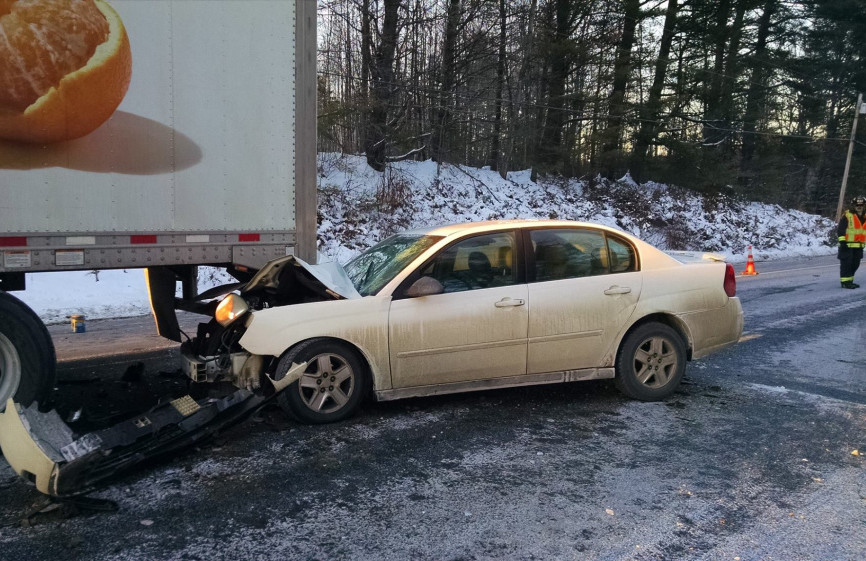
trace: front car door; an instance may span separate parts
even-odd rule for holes
[[[526,360],[528,320],[527,287],[521,278],[516,232],[505,231],[471,236],[449,245],[422,266],[418,274],[409,278],[433,277],[443,285],[444,293],[414,298],[396,297],[391,304],[389,322],[390,353],[393,389],[522,375],[526,373]]]
[[[641,291],[641,276],[635,248],[625,240],[603,231],[587,228],[533,230],[528,232],[526,251],[528,255],[528,294],[531,305],[527,366],[529,374],[613,366],[614,357],[605,353],[634,310]]]

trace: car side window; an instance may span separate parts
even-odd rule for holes
[[[612,236],[608,236],[607,242],[610,261],[609,266],[610,273],[615,273],[635,271],[637,266],[634,248],[629,244]]]
[[[535,260],[534,277],[537,282],[550,281],[594,275],[592,256],[594,251],[605,246],[604,235],[599,231],[588,230],[551,229],[530,231],[530,238],[533,248]]]
[[[456,243],[441,252],[421,270],[421,276],[430,276],[442,283],[445,293],[449,293],[511,285],[516,283],[516,273],[514,265],[515,236],[510,231],[476,236]]]

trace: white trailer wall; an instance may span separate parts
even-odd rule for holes
[[[109,121],[84,138],[51,145],[32,145],[0,140],[0,233],[192,232],[293,230],[295,226],[295,0],[117,0],[110,2],[122,19],[129,35],[133,62],[132,77],[126,97]]]

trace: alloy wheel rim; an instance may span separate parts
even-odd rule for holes
[[[355,390],[355,374],[352,368],[342,356],[332,353],[324,353],[314,357],[309,361],[310,365],[299,380],[298,389],[302,400],[309,409],[317,413],[327,414],[336,412],[344,407]]]
[[[663,387],[671,380],[678,368],[678,358],[673,343],[665,337],[655,336],[647,339],[636,348],[634,359],[634,370],[636,378],[641,384],[654,389]]]

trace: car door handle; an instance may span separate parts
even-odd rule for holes
[[[613,295],[626,294],[631,292],[631,287],[622,287],[614,285],[604,291],[604,294],[609,295]]]
[[[512,307],[522,306],[525,304],[525,300],[519,299],[503,298],[503,299],[495,303],[495,307],[499,308]]]

